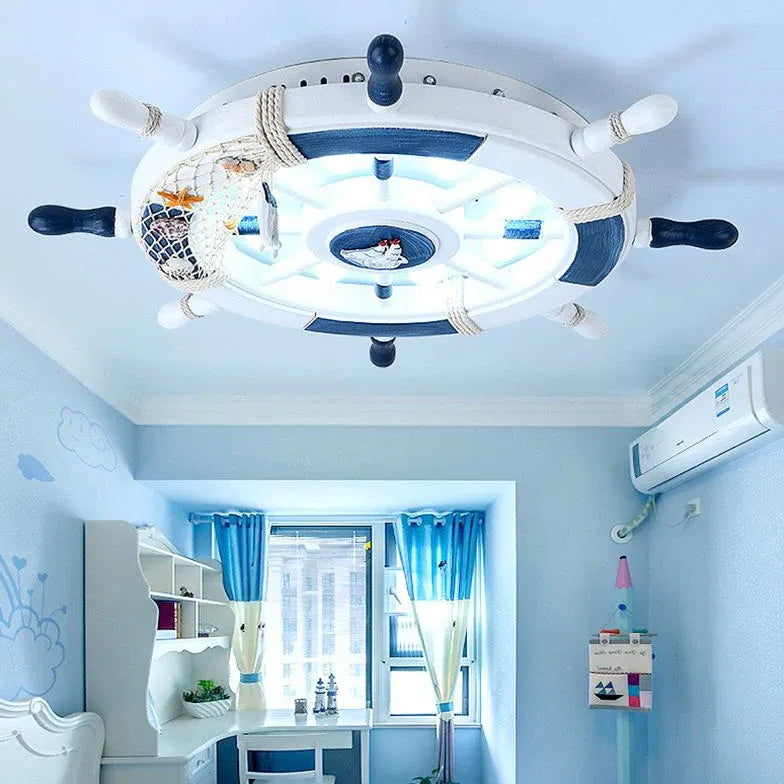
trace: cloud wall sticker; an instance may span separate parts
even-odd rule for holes
[[[45,587],[48,576],[46,572],[37,573],[31,587],[26,587],[22,574],[27,565],[27,560],[15,555],[11,558],[12,568],[0,555],[0,663],[0,697],[11,701],[32,696],[44,696],[54,687],[57,677],[57,671],[64,661],[66,652],[61,640],[61,629],[57,617],[66,615],[67,607],[62,606],[50,611],[46,610]]]
[[[84,463],[90,467],[112,471],[116,468],[117,462],[116,454],[104,429],[98,423],[90,421],[84,413],[64,407],[61,413],[61,418],[57,432],[59,442],[65,449],[74,453]]]

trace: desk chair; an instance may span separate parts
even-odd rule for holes
[[[262,734],[248,733],[238,735],[240,784],[279,784],[293,782],[306,782],[310,784],[336,784],[335,777],[323,775],[323,752],[325,748],[340,748],[344,745],[328,734],[309,731],[295,734]],[[313,770],[298,772],[265,772],[249,770],[249,752],[258,751],[307,751],[314,750],[315,766]]]

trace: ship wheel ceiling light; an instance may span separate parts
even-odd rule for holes
[[[583,293],[600,284],[622,262],[631,246],[659,248],[684,244],[719,251],[737,241],[736,227],[722,219],[685,222],[636,216],[634,175],[611,149],[637,135],[660,129],[674,119],[678,106],[669,96],[653,95],[591,124],[562,102],[523,82],[476,68],[427,60],[405,59],[400,41],[389,34],[372,40],[366,58],[326,60],[273,70],[222,91],[182,119],[114,90],[97,90],[90,104],[96,117],[153,141],[134,173],[130,206],[78,210],[52,205],[37,207],[29,216],[29,225],[40,234],[91,233],[107,237],[133,237],[160,275],[184,296],[162,307],[158,319],[163,328],[176,328],[221,309],[305,331],[369,337],[371,362],[381,368],[394,362],[396,337],[468,335],[534,316],[544,316],[588,338],[600,338],[607,330],[601,317],[576,304]]]

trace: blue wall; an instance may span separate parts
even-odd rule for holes
[[[652,565],[650,592],[650,625],[658,634],[653,721],[650,738],[650,781],[684,784],[772,784],[784,781],[784,505],[784,445],[779,441],[662,495],[658,504],[658,516],[647,529]],[[701,497],[702,515],[682,526],[670,528],[683,519],[685,504],[695,496]]]
[[[640,499],[628,479],[626,447],[637,432],[629,429],[568,428],[242,427],[142,427],[138,427],[138,478],[144,480],[182,479],[447,480],[510,480],[516,482],[517,566],[512,584],[517,592],[517,623],[516,770],[514,781],[548,784],[594,784],[614,777],[614,716],[587,709],[587,639],[611,614],[614,602],[613,587],[619,548],[608,538],[611,525],[630,519],[639,511]],[[386,755],[380,734],[373,753],[374,784],[406,784],[403,768],[409,758],[427,760],[433,752],[432,733],[426,732],[414,741]],[[638,591],[638,607],[647,607],[648,543],[638,536],[626,549]],[[461,784],[477,784],[482,744],[478,744],[474,766],[457,770]],[[638,754],[643,761],[646,752],[645,717],[634,717],[638,726]],[[515,759],[498,760],[507,771],[515,767]],[[646,782],[646,766],[642,764],[638,784]]]
[[[83,710],[83,519],[119,519],[156,524],[187,553],[191,548],[191,530],[182,512],[132,478],[135,432],[132,424],[89,391],[0,320],[0,354],[3,370],[0,379],[0,548],[0,698],[25,699],[32,695],[44,695],[60,714]]]

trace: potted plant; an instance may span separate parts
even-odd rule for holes
[[[431,774],[427,776],[414,777],[410,784],[459,784],[456,782],[443,782],[439,783],[438,777],[440,772],[439,768],[432,770]]]
[[[196,690],[183,693],[183,702],[186,713],[195,718],[205,718],[221,716],[229,710],[231,705],[231,697],[222,686],[211,680],[199,680]]]

